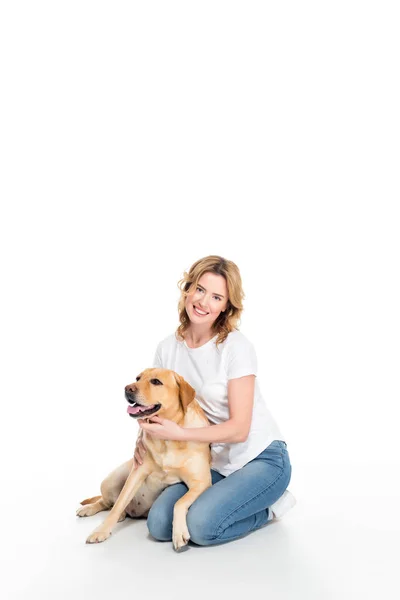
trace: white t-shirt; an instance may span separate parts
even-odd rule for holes
[[[218,424],[230,419],[227,390],[228,380],[252,374],[257,375],[257,357],[252,343],[238,330],[229,333],[224,342],[217,347],[215,343],[217,335],[199,348],[190,348],[185,341],[178,341],[174,333],[161,341],[158,345],[152,366],[173,370],[184,378],[196,391],[196,398],[211,423]],[[234,472],[256,457],[271,443],[275,440],[285,441],[261,394],[256,376],[252,421],[249,435],[246,441],[237,443],[211,443],[212,468],[225,476]]]

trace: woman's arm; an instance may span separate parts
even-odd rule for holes
[[[138,423],[141,428],[149,433],[155,438],[167,440],[186,441],[196,441],[213,443],[224,442],[229,442],[233,443],[243,441],[242,437],[238,435],[240,429],[233,420],[229,420],[221,424],[202,427],[190,428],[186,428],[179,425],[175,422],[155,415],[148,417],[148,420],[142,419],[138,419]]]
[[[250,375],[237,378],[228,381],[228,401],[230,418],[221,424],[198,428],[183,428],[184,436],[184,440],[189,441],[203,441],[213,443],[222,443],[226,442],[231,443],[244,442],[248,437],[251,425],[254,401],[255,379],[255,375]]]
[[[182,428],[182,441],[189,441],[204,442],[215,443],[235,443],[244,441],[242,438],[242,433],[240,428],[234,420],[230,419],[222,423],[210,426],[191,428]]]

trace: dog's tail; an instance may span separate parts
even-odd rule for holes
[[[103,497],[100,495],[95,497],[86,499],[80,502],[81,505],[84,505],[93,503],[97,501]]]

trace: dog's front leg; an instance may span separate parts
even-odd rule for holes
[[[186,473],[182,475],[182,479],[189,489],[187,493],[182,496],[174,505],[173,524],[173,546],[176,551],[181,550],[188,542],[190,538],[190,534],[188,530],[186,517],[189,508],[193,503],[212,483],[210,471],[208,469],[204,472],[202,477],[197,474]]]
[[[97,543],[105,541],[111,534],[113,528],[118,521],[122,513],[153,469],[151,464],[147,461],[146,461],[137,468],[132,468],[118,497],[108,516],[99,527],[96,528],[87,538],[86,543]]]

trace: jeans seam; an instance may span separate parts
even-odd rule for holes
[[[275,485],[284,474],[285,471],[283,467],[279,476],[272,482],[271,482],[269,486],[250,499],[246,502],[245,502],[223,518],[216,527],[215,534],[216,540],[223,534],[223,530],[221,533],[217,533],[219,530],[223,522],[230,518],[234,513],[238,511],[245,506],[256,499],[270,489],[274,485]]]

